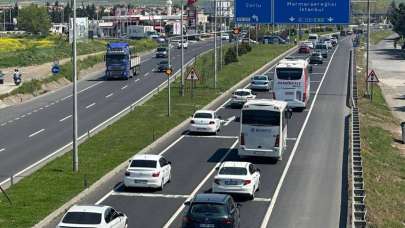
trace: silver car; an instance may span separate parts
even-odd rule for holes
[[[251,84],[250,88],[253,90],[270,90],[271,88],[271,81],[267,75],[254,75],[251,80]]]

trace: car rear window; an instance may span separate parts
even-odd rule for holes
[[[316,44],[316,49],[327,49],[326,45],[324,44],[318,44],[317,46]]]
[[[63,223],[76,224],[89,224],[93,225],[94,224],[100,224],[101,222],[102,215],[100,213],[84,212],[68,212],[65,216],[62,221]]]
[[[269,111],[265,110],[243,110],[242,113],[242,124],[252,125],[265,126],[279,126],[280,124],[280,113],[278,112]]]
[[[238,96],[246,96],[250,95],[250,93],[246,91],[236,91],[234,94]]]
[[[190,213],[193,215],[199,216],[216,215],[225,215],[226,213],[225,205],[221,204],[205,203],[195,203],[191,205]]]
[[[219,174],[224,175],[246,175],[247,173],[247,172],[246,168],[240,167],[224,167],[220,169]]]
[[[194,116],[194,118],[206,118],[211,119],[212,118],[212,114],[210,113],[196,113]]]
[[[267,80],[269,79],[265,76],[256,76],[255,75],[254,80]]]
[[[281,80],[300,80],[302,76],[303,69],[299,68],[277,68],[276,70],[277,78]]]
[[[166,48],[157,48],[158,53],[159,52],[166,51]]]
[[[157,162],[153,160],[132,160],[131,165],[130,167],[134,167],[149,168],[156,168]]]

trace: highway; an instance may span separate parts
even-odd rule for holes
[[[37,98],[24,104],[8,107],[0,110],[0,183],[9,177],[23,170],[71,142],[72,138],[72,85]],[[79,136],[85,133],[116,114],[131,104],[143,97],[167,79],[163,73],[154,72],[157,65],[162,59],[156,59],[153,53],[141,57],[141,73],[129,80],[105,81],[104,74],[93,76],[80,81],[78,85],[78,116]],[[185,63],[204,51],[213,48],[213,40],[211,39],[195,43],[191,43],[189,49],[185,49]],[[175,71],[179,70],[181,63],[180,50],[172,48],[171,59]]]
[[[262,159],[242,159],[254,163],[261,171],[261,181],[260,190],[253,201],[236,197],[240,204],[241,228],[270,227],[346,227],[347,213],[347,192],[346,123],[347,112],[346,103],[347,79],[349,52],[352,46],[349,38],[341,40],[337,48],[329,51],[328,59],[321,65],[314,66],[311,75],[311,96],[307,109],[301,112],[295,112],[288,122],[288,135],[287,150],[281,161]],[[112,206],[128,215],[129,219],[129,227],[180,227],[185,207],[183,203],[198,193],[210,191],[216,166],[223,161],[235,161],[242,160],[237,155],[240,110],[231,108],[225,103],[216,109],[218,115],[222,117],[224,123],[219,134],[215,136],[203,135],[190,135],[182,129],[150,153],[163,154],[172,164],[172,180],[162,191],[142,189],[124,188],[122,184],[123,173],[118,174],[108,183],[99,188],[95,194],[88,197],[81,202],[103,204]],[[258,98],[272,98],[269,92],[258,92]],[[272,76],[272,67],[263,72]]]

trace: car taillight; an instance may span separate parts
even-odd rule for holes
[[[232,224],[232,219],[226,218],[227,219],[223,219],[222,222],[224,224]]]
[[[156,172],[152,174],[152,177],[159,177],[160,173],[161,172]]]
[[[190,123],[193,124],[196,122],[193,120],[191,120]]]
[[[191,223],[192,222],[192,218],[187,216],[184,216],[183,218],[183,222],[186,223]]]
[[[220,185],[220,179],[214,179],[214,183],[218,185]]]
[[[244,180],[243,183],[245,185],[247,185],[251,183],[251,180]]]
[[[214,121],[210,121],[209,124],[215,124],[215,122]]]
[[[125,176],[130,176],[130,172],[128,171],[126,171],[125,174]]]
[[[279,147],[279,143],[280,139],[279,140],[279,135],[277,135],[276,138],[275,143],[275,147]]]
[[[241,133],[240,138],[240,145],[245,145],[245,142],[244,133]]]
[[[233,95],[233,98],[237,98],[237,95]]]

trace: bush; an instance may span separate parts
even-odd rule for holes
[[[235,48],[229,48],[225,55],[225,65],[227,65],[234,62],[238,62],[238,58],[237,57]]]

